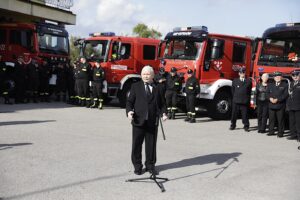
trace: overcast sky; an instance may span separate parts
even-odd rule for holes
[[[156,29],[162,33],[164,38],[166,33],[179,26],[183,27],[204,25],[208,27],[209,32],[245,36],[261,36],[264,30],[278,23],[289,22],[300,22],[300,0],[185,0],[181,1],[173,0],[74,0],[74,5],[70,10],[77,15],[77,21],[75,26],[66,26],[71,36],[87,37],[89,33],[94,32],[112,31],[119,35],[131,35],[133,27],[138,23],[144,23],[150,27]]]

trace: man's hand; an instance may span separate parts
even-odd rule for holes
[[[164,113],[163,112],[162,120],[165,121],[168,119],[167,115]]]
[[[129,111],[127,115],[128,119],[131,120],[133,119],[134,112],[133,111]]]

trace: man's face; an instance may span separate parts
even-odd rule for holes
[[[142,77],[143,82],[147,83],[151,83],[153,80],[153,76],[150,71],[146,70],[144,71],[143,71],[141,75]]]
[[[177,74],[175,72],[171,72],[171,76],[175,76]]]
[[[292,77],[294,81],[299,81],[300,79],[300,74],[296,75],[293,75]]]
[[[188,74],[189,79],[191,76],[192,78],[192,74]]]
[[[280,82],[282,80],[282,76],[275,76],[274,78],[275,82]]]
[[[241,78],[245,78],[245,73],[243,72],[239,72],[240,79]]]
[[[81,63],[85,63],[86,62],[85,58],[82,58],[80,59]]]

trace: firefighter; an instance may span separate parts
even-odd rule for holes
[[[68,99],[68,103],[71,104],[75,104],[76,93],[75,92],[75,82],[74,69],[74,65],[70,65],[68,62],[66,65],[66,75],[67,81],[66,79],[67,85]]]
[[[75,96],[76,94],[75,99],[74,105],[81,105],[81,100],[79,96],[79,89],[78,84],[79,80],[78,76],[80,72],[79,68],[80,60],[81,59],[77,59],[73,64],[74,68],[73,70],[75,82],[74,86]]]
[[[16,64],[15,62],[15,74],[16,90],[15,103],[24,103],[25,99],[23,98],[25,98],[26,80],[26,69],[24,64],[23,61],[22,57],[20,57],[17,60]]]
[[[166,88],[166,83],[167,75],[169,75],[165,72],[165,68],[164,67],[160,67],[159,71],[154,77],[154,83],[157,85],[158,89],[162,92],[160,93],[164,95],[162,96],[165,96]]]
[[[4,103],[7,104],[11,104],[9,100],[9,68],[2,60],[2,56],[0,54],[0,89],[1,95],[4,99]]]
[[[65,103],[66,99],[66,76],[65,67],[63,63],[58,63],[57,68],[57,73],[56,90],[56,101],[60,101],[62,99]]]
[[[181,82],[180,78],[177,74],[177,69],[174,67],[172,67],[170,73],[171,74],[167,77],[166,84],[166,94],[165,92],[168,115],[168,118],[171,119],[175,119],[175,113],[177,110],[177,94],[181,89]]]
[[[300,138],[300,71],[298,71],[294,70],[292,73],[292,77],[293,81],[291,83],[289,90],[289,96],[287,101],[287,105],[289,110],[289,125],[290,133],[292,134],[287,138],[291,140],[299,138],[298,139],[299,142]]]
[[[196,116],[195,107],[196,96],[199,94],[200,94],[200,88],[198,79],[194,76],[193,72],[194,71],[190,69],[187,71],[188,77],[185,87],[186,97],[186,102],[187,116],[184,121],[192,123],[194,123],[196,122],[195,117]]]
[[[30,64],[28,66],[28,76],[29,86],[30,98],[34,103],[38,103],[38,93],[40,82],[39,75],[40,69],[39,65],[36,60],[32,60]]]
[[[257,111],[258,129],[258,133],[266,133],[266,129],[268,117],[268,109],[269,101],[267,97],[267,93],[268,80],[269,76],[268,73],[264,73],[261,77],[261,82],[257,84],[256,88],[256,92],[254,100],[255,107],[257,107]]]
[[[40,69],[40,92],[40,98],[41,102],[50,102],[49,99],[49,85],[50,73],[50,68],[47,61],[45,60],[44,60]]]
[[[284,131],[284,117],[286,106],[286,101],[288,97],[288,88],[287,84],[282,81],[282,73],[278,71],[277,71],[273,73],[275,82],[270,84],[269,85],[267,89],[267,96],[269,100],[269,131],[268,136],[275,135],[274,132],[275,122],[277,119],[278,125],[278,132],[277,137],[283,137]]]
[[[243,66],[239,70],[239,78],[234,79],[232,83],[232,93],[233,97],[232,102],[232,113],[230,130],[234,130],[236,127],[236,123],[238,116],[239,112],[241,112],[243,125],[244,125],[244,130],[249,133],[249,125],[248,110],[250,101],[250,97],[252,84],[250,79],[246,78],[245,74],[246,70]]]
[[[78,94],[80,101],[80,105],[83,106],[89,106],[90,101],[89,94],[89,85],[90,73],[90,69],[89,65],[84,57],[82,57],[78,66],[77,73],[77,79]]]
[[[92,76],[93,98],[93,104],[91,107],[91,108],[95,108],[97,107],[100,109],[104,108],[103,107],[103,96],[102,92],[103,86],[103,82],[105,79],[105,73],[102,67],[101,67],[99,62],[96,62],[95,65],[96,67],[93,68],[92,73],[93,74]]]

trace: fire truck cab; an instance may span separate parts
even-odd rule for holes
[[[269,73],[272,78],[272,72],[277,71],[282,72],[287,81],[289,76],[292,71],[300,68],[300,23],[284,23],[282,24],[278,24],[274,27],[269,28],[263,33],[262,38],[256,38],[256,44],[255,53],[253,57],[254,62],[253,65],[253,72],[252,76],[255,82],[259,82],[260,76],[264,73]]]
[[[246,67],[246,75],[250,76],[251,60],[251,39],[245,37],[241,37],[219,34],[209,33],[207,27],[203,26],[194,26],[196,27],[175,28],[165,36],[164,42],[161,44],[165,48],[161,62],[161,66],[165,67],[165,71],[170,71],[171,67],[176,67],[178,72],[183,78],[184,80],[188,79],[186,73],[188,69],[193,69],[196,78],[200,81],[201,92],[197,99],[199,103],[198,105],[203,106],[207,109],[210,117],[216,119],[225,119],[230,117],[231,113],[231,100],[232,96],[231,92],[232,80],[238,76],[237,70],[242,67]],[[180,96],[184,96],[184,87],[182,93]]]
[[[103,91],[109,99],[114,98],[118,98],[121,106],[125,106],[126,102],[126,96],[131,88],[131,84],[141,79],[140,72],[145,65],[149,65],[153,67],[156,72],[159,66],[158,53],[158,48],[160,41],[155,39],[131,37],[117,36],[112,32],[106,32],[104,33],[92,33],[90,38],[77,40],[74,45],[80,45],[81,51],[81,55],[85,57],[93,68],[95,62],[99,62],[104,69],[106,74],[106,81],[104,81],[104,87]]]
[[[30,58],[34,58],[38,61],[46,60],[50,63],[54,62],[67,62],[69,59],[69,46],[68,33],[63,26],[47,23],[20,23],[14,22],[12,23],[0,23],[0,55],[2,55],[2,60],[11,65],[15,62],[18,57],[22,57],[29,62]]]

